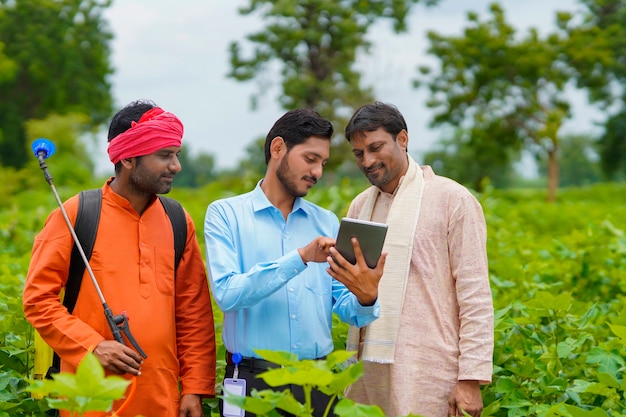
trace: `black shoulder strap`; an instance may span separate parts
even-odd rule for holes
[[[160,195],[159,198],[172,224],[174,236],[175,262],[175,271],[177,269],[183,254],[187,238],[187,225],[185,213],[180,203],[173,199]]]
[[[98,228],[101,210],[102,194],[102,189],[92,189],[83,191],[79,193],[79,203],[76,220],[74,226],[75,232],[86,256],[88,261],[91,257]],[[85,266],[79,251],[76,245],[73,246],[71,257],[68,278],[65,288],[65,294],[63,303],[71,314],[75,306],[84,273]]]
[[[75,232],[88,261],[91,257],[98,228],[101,210],[102,193],[102,189],[92,189],[79,192],[79,202],[76,219],[74,225]],[[74,244],[71,255],[70,263],[63,304],[68,310],[70,314],[73,312],[81,285],[85,267],[83,260],[76,245]],[[51,379],[51,374],[60,372],[60,358],[55,351],[53,355],[52,366],[47,370],[46,379]]]

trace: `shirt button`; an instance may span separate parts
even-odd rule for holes
[[[146,266],[146,262],[142,262],[142,266],[145,267]]]
[[[294,288],[293,287],[289,287],[288,291],[291,292],[295,291],[294,290]]]
[[[292,319],[295,319],[296,317],[295,313],[294,315],[293,313],[291,316]]]

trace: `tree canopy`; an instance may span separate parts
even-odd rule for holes
[[[79,126],[87,130],[98,126],[110,116],[112,108],[111,88],[108,78],[112,72],[109,43],[112,36],[101,14],[110,4],[111,0],[18,0],[10,1],[2,0],[0,4],[0,103],[0,165],[21,168],[30,156],[30,144],[34,138],[27,137],[26,122],[32,119],[43,119],[52,114],[83,114],[88,116],[85,123]]]
[[[572,115],[565,89],[571,77],[571,70],[561,62],[561,39],[555,34],[542,38],[534,27],[525,37],[518,37],[516,31],[505,19],[504,10],[495,2],[490,8],[491,19],[482,21],[475,12],[468,13],[469,24],[460,36],[443,36],[431,31],[427,34],[431,45],[428,51],[439,60],[439,68],[436,72],[427,67],[421,67],[422,75],[418,81],[427,85],[432,95],[426,106],[434,110],[431,126],[448,126],[466,131],[470,134],[457,137],[457,145],[450,150],[466,158],[471,155],[483,165],[483,169],[495,173],[519,159],[523,149],[538,155],[547,154],[549,185],[549,199],[554,201],[558,180],[558,132],[564,121]],[[482,178],[471,178],[475,186],[479,188]]]
[[[256,105],[259,97],[267,91],[276,72],[280,73],[281,94],[278,100],[285,110],[304,107],[312,108],[331,121],[336,129],[342,128],[354,109],[374,100],[372,88],[362,85],[360,72],[355,65],[359,52],[367,53],[371,45],[365,36],[377,19],[386,18],[392,21],[396,32],[406,31],[406,18],[413,4],[421,2],[429,5],[436,4],[439,0],[379,0],[375,1],[347,0],[250,0],[247,6],[240,8],[241,15],[260,14],[266,24],[260,31],[246,35],[252,50],[245,50],[246,43],[233,42],[230,47],[231,69],[229,76],[240,81],[259,80],[259,92],[252,97],[253,109]],[[337,164],[346,158],[347,147],[343,140],[333,150],[330,157]]]
[[[590,100],[600,105],[608,115],[604,125],[604,132],[598,143],[603,171],[608,178],[626,178],[626,95],[626,2],[622,0],[580,0],[585,9],[581,14],[562,13],[559,16],[559,26],[567,35],[566,47],[568,64],[576,70],[576,79],[580,87],[587,90]]]

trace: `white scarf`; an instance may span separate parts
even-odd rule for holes
[[[369,325],[366,329],[363,348],[362,359],[373,362],[384,363],[393,363],[406,285],[408,278],[416,227],[420,211],[424,187],[423,173],[419,165],[407,154],[409,165],[406,173],[395,196],[387,217],[388,230],[382,252],[388,252],[382,278],[379,284],[378,300],[380,307],[380,317]],[[371,186],[367,199],[359,215],[359,219],[370,220],[378,196],[381,191],[378,187]],[[359,328],[351,326],[348,333],[347,350],[357,350],[359,345]]]

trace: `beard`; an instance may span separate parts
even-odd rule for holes
[[[281,161],[277,169],[276,175],[279,181],[284,188],[291,196],[296,197],[303,197],[307,195],[308,189],[301,191],[297,187],[295,175],[291,173],[287,159],[286,155]]]
[[[379,164],[373,168],[377,168],[377,173],[372,173],[367,170],[363,168],[362,170],[365,175],[370,183],[375,186],[379,187],[379,188],[389,183],[393,178],[392,173],[386,168],[384,164]]]
[[[146,194],[150,195],[155,194],[165,194],[171,191],[171,182],[164,182],[161,175],[156,175],[143,167],[145,166],[141,164],[141,158],[137,158],[137,163],[134,171],[130,173],[129,181],[134,190],[141,194]]]

